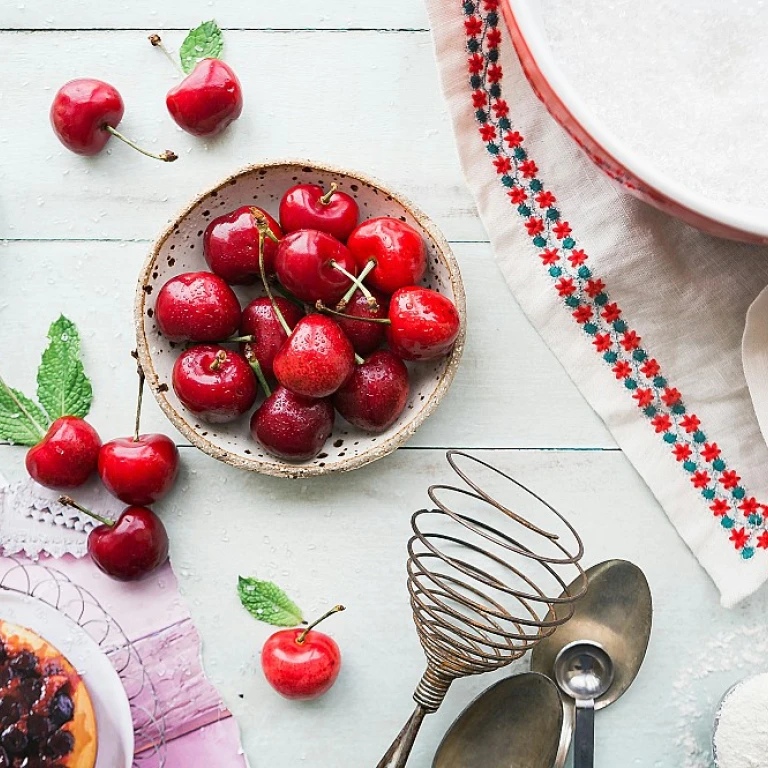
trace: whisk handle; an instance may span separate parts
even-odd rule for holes
[[[404,768],[406,764],[427,711],[423,706],[417,705],[407,722],[394,741],[387,752],[378,764],[376,768]]]

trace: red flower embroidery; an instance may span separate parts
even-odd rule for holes
[[[695,488],[699,489],[704,488],[710,483],[711,479],[709,475],[706,471],[697,471],[691,476],[691,481]]]
[[[734,470],[725,470],[722,474],[720,478],[720,483],[727,489],[732,489],[736,487],[741,479]]]
[[[606,304],[601,314],[604,319],[608,322],[613,322],[619,319],[621,312],[616,303],[610,303]]]
[[[573,282],[572,278],[561,277],[555,285],[555,287],[561,297],[570,295],[574,293],[576,289]]]
[[[488,142],[493,141],[496,137],[496,130],[493,126],[489,124],[485,124],[480,127],[479,131],[483,141]]]
[[[488,67],[487,74],[488,81],[491,83],[496,83],[501,80],[503,75],[503,71],[501,66],[497,64],[493,64]]]
[[[591,306],[585,304],[581,304],[572,314],[578,323],[583,324],[587,322],[592,318],[593,314],[593,310]]]
[[[588,257],[583,249],[574,249],[569,257],[569,261],[575,266],[579,266],[585,263]]]
[[[487,95],[483,90],[477,90],[472,93],[473,106],[475,109],[479,109],[485,107],[487,103]],[[481,128],[486,126],[484,124]],[[495,127],[494,129],[493,129],[495,134]]]
[[[605,286],[604,282],[600,279],[589,279],[585,287],[585,291],[589,297],[593,298],[603,292]]]
[[[728,513],[729,509],[729,503],[722,499],[718,499],[709,507],[715,516],[719,517],[723,517]]]
[[[742,511],[746,515],[750,515],[758,511],[759,506],[754,496],[746,499],[739,505],[738,509]]]
[[[654,427],[657,434],[668,431],[671,428],[672,424],[670,417],[666,414],[657,414],[651,421],[651,423]]]
[[[605,352],[609,350],[611,346],[611,339],[609,334],[597,334],[593,342],[599,352]]]
[[[506,133],[504,138],[510,147],[517,147],[522,143],[523,139],[522,135],[516,131]]]
[[[662,401],[668,406],[670,407],[676,403],[681,399],[681,395],[679,391],[675,388],[666,387],[663,394],[661,396]]]
[[[697,431],[700,424],[700,419],[696,416],[694,414],[690,414],[681,419],[680,424],[687,433],[691,433]]]
[[[550,249],[546,249],[539,255],[542,260],[543,264],[548,266],[556,263],[559,259],[559,253],[557,249],[554,248]]]
[[[495,10],[498,6],[500,0],[484,0],[484,9],[490,11]]]
[[[558,239],[562,239],[570,235],[572,228],[570,227],[568,222],[557,222],[553,228],[553,231]]]
[[[532,216],[525,223],[526,228],[530,236],[534,236],[539,234],[544,231],[544,224],[543,220],[537,218]]]
[[[653,400],[653,390],[648,388],[649,389],[638,388],[633,394],[632,396],[637,402],[638,407],[644,408],[651,404]]]
[[[615,373],[617,380],[623,379],[628,377],[631,373],[631,366],[627,362],[623,361],[618,361],[611,370]]]
[[[733,542],[736,549],[742,549],[747,543],[749,539],[749,535],[746,533],[744,528],[731,530],[730,539]]]
[[[653,378],[659,374],[660,368],[658,362],[654,359],[647,359],[641,368],[641,372],[648,378]]]
[[[501,40],[501,32],[496,28],[491,28],[487,33],[486,39],[488,44],[489,48],[497,48]]]
[[[479,53],[474,53],[468,60],[468,66],[470,73],[475,74],[481,72],[484,66],[484,59],[483,55]]]
[[[509,112],[509,107],[506,101],[499,99],[493,105],[493,110],[496,116],[499,118],[506,116]]]
[[[541,208],[547,208],[551,206],[556,202],[556,197],[550,192],[546,191],[542,191],[534,198]]]
[[[758,548],[768,549],[768,531],[765,531],[759,535],[757,539],[757,544]]]
[[[701,454],[705,461],[711,462],[718,458],[722,452],[719,448],[716,443],[708,444],[710,443],[705,443],[704,447],[701,450]]]
[[[637,348],[641,342],[641,338],[634,331],[630,330],[624,333],[620,342],[621,346],[627,351],[631,351]]]
[[[685,444],[675,444],[673,448],[673,452],[677,461],[680,462],[687,460],[691,456],[692,452],[691,448]]]
[[[509,157],[503,156],[498,156],[493,160],[497,173],[502,174],[508,173],[511,169],[511,161]]]
[[[519,204],[523,202],[527,199],[527,193],[524,188],[517,186],[519,187],[513,187],[508,193],[508,194],[513,204]]]
[[[476,16],[471,16],[464,21],[465,30],[468,37],[473,37],[478,35],[482,32],[483,26],[482,19]]]
[[[520,163],[519,168],[522,174],[526,178],[531,178],[535,176],[538,171],[538,167],[534,161],[527,159]]]

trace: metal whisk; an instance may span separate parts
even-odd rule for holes
[[[417,631],[427,659],[427,668],[414,692],[415,710],[377,768],[401,768],[405,766],[424,717],[438,710],[454,679],[497,669],[522,656],[572,617],[574,602],[586,592],[587,580],[579,563],[583,554],[583,543],[574,528],[558,511],[520,482],[484,461],[458,450],[447,451],[448,463],[466,486],[432,485],[427,492],[436,509],[417,511],[412,518],[413,537],[408,541],[408,587]],[[491,496],[458,465],[457,460],[473,462],[477,471],[490,471],[489,479],[508,481],[538,502],[539,509],[560,532],[546,531]],[[479,507],[480,512],[472,517],[454,510],[442,499],[450,494]],[[576,594],[569,593],[568,585],[581,573],[583,588]],[[560,609],[546,616],[555,605]],[[483,520],[491,516],[493,525]]]

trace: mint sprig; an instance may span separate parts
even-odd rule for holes
[[[14,444],[29,446],[37,444],[43,437],[49,425],[48,417],[37,404],[18,390],[8,386],[4,380],[0,377],[0,438]]]
[[[211,20],[203,23],[196,28],[190,31],[181,46],[179,53],[182,69],[185,74],[189,74],[200,60],[207,58],[220,58],[223,48],[223,38],[222,33],[215,21]]]
[[[275,626],[288,627],[295,627],[304,622],[301,610],[274,582],[259,580],[254,578],[238,576],[237,591],[242,604],[250,614],[259,620]]]
[[[89,412],[93,396],[91,383],[85,374],[80,355],[80,337],[77,329],[73,322],[62,315],[50,327],[48,333],[49,344],[43,354],[37,376],[37,397],[52,421],[64,415],[83,417]]]

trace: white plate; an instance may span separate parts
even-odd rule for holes
[[[96,768],[128,768],[133,763],[134,741],[133,723],[127,696],[116,670],[95,641],[79,626],[66,616],[40,600],[21,594],[2,590],[0,594],[0,618],[34,631],[58,649],[73,665],[84,682],[92,701],[97,719],[98,749]]]

